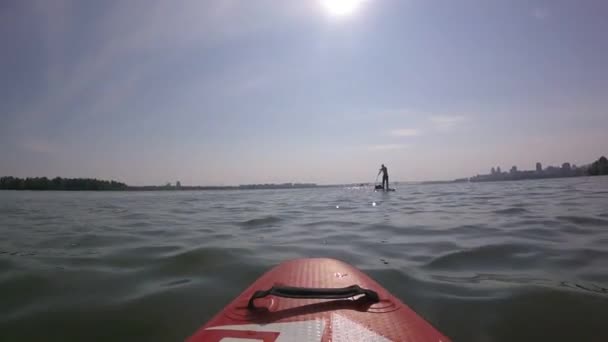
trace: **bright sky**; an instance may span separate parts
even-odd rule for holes
[[[490,167],[533,169],[537,160],[545,164],[588,163],[608,152],[608,3],[604,0],[311,0],[307,1],[263,0],[131,0],[127,1],[3,0],[0,6],[0,175],[29,176],[94,177],[119,180],[135,185],[181,181],[185,185],[291,182],[342,183],[374,181],[381,162],[387,164],[391,179],[405,181],[456,178],[489,172]]]

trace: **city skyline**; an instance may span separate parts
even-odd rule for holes
[[[474,175],[500,163],[507,169],[514,165],[534,169],[538,159],[551,166],[566,160],[581,167],[605,154],[608,100],[604,93],[608,86],[608,52],[606,6],[602,1],[514,1],[499,3],[476,0],[430,2],[426,1],[374,0],[345,1],[339,6],[331,1],[223,0],[166,2],[161,0],[88,3],[67,0],[47,1],[7,1],[0,9],[0,43],[4,49],[0,61],[0,176],[33,177],[86,177],[118,180],[131,185],[163,184],[177,180],[190,185],[229,185],[297,182],[322,184],[371,183],[381,163],[387,164],[392,181],[446,180]]]
[[[602,175],[608,174],[608,161],[604,155],[596,161],[578,166],[569,162],[564,162],[559,166],[548,165],[544,169],[541,162],[536,162],[534,170],[520,170],[517,165],[513,165],[508,171],[502,171],[501,166],[491,167],[489,174],[480,174],[470,177],[465,177],[452,180],[398,181],[393,180],[392,184],[407,183],[420,183],[424,184],[466,182],[517,180],[545,178],[557,178]],[[121,183],[115,184],[126,188],[118,190],[221,190],[250,189],[288,189],[348,185],[377,185],[377,181],[373,183],[341,183],[325,184],[290,182],[280,183],[255,183],[247,184],[211,185],[183,184],[178,180],[173,183],[169,181],[163,184],[129,185]],[[10,176],[2,176],[0,180],[0,189],[58,190],[53,188],[66,182],[83,182],[104,183],[115,183],[116,180],[104,180],[80,178],[74,179],[69,179],[58,177],[51,178],[45,177],[32,177],[22,178]],[[84,191],[87,187],[76,189]]]
[[[548,165],[544,169],[541,162],[537,162],[534,169],[530,170],[523,170],[514,165],[507,171],[503,171],[500,166],[495,167],[491,167],[489,174],[478,174],[465,180],[476,181],[492,181],[515,180],[549,178],[576,177],[581,176],[589,176],[590,174],[587,170],[592,163],[580,167],[569,162],[564,162],[559,166]],[[460,179],[456,181],[461,181],[464,179]]]
[[[580,167],[575,164],[568,162],[564,162],[557,166],[551,165],[546,166],[543,168],[543,162],[536,162],[535,166],[534,171],[539,172],[545,171],[551,169],[557,168],[566,169],[571,169],[569,168],[576,169]],[[491,166],[489,174],[495,174],[506,173],[514,171],[532,171],[530,170],[525,170],[519,169],[518,165],[513,165],[508,171],[504,171],[500,166],[492,167]],[[588,164],[582,167],[592,164],[590,163],[586,163]]]

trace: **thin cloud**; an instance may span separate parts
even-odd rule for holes
[[[98,43],[93,46],[85,46],[77,58],[66,65],[67,33],[76,28],[77,22],[70,14],[76,11],[80,4],[69,0],[60,0],[52,4],[42,1],[33,3],[31,11],[37,15],[36,21],[42,25],[44,47],[49,58],[46,67],[47,95],[31,102],[22,112],[20,119],[24,127],[29,122],[59,112],[64,112],[78,99],[84,98],[83,94],[92,89],[101,94],[97,100],[84,104],[79,112],[97,113],[110,112],[126,99],[133,98],[147,78],[158,70],[152,62],[142,62],[138,68],[129,70],[129,75],[116,75],[113,71],[116,65],[135,56],[144,60],[140,56],[150,54],[157,55],[161,51],[179,51],[183,49],[210,47],[232,39],[246,36],[269,27],[271,21],[267,20],[268,15],[291,18],[302,15],[302,5],[273,6],[271,14],[260,11],[251,11],[259,6],[245,2],[226,0],[209,0],[204,3],[194,0],[186,0],[175,4],[160,0],[149,0],[146,4],[147,11],[141,12],[141,2],[126,3],[118,9],[106,12],[82,34]],[[260,84],[249,84],[253,89]]]
[[[436,129],[445,130],[449,130],[460,124],[466,120],[467,119],[463,116],[450,116],[445,115],[441,116],[435,116],[430,119],[432,123],[435,127]]]
[[[391,131],[390,133],[392,136],[403,137],[410,137],[417,136],[421,135],[421,131],[417,129],[405,128],[401,129],[396,129]]]
[[[395,150],[406,149],[410,147],[410,145],[404,144],[382,144],[378,145],[373,145],[368,147],[368,150],[376,151]]]
[[[549,11],[545,8],[535,8],[532,12],[532,16],[537,19],[539,20],[543,20],[549,17],[550,15]]]
[[[60,151],[59,146],[55,144],[48,141],[36,139],[32,139],[22,143],[22,148],[29,151],[42,154],[54,154]]]

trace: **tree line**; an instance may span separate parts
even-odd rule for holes
[[[22,178],[10,177],[0,177],[0,190],[66,190],[70,191],[83,190],[95,191],[98,190],[158,190],[163,187],[130,187],[123,183],[112,180],[101,180],[89,178],[65,178],[57,177],[50,179],[46,177],[34,177]],[[608,159],[603,156],[588,166],[586,172],[590,176],[599,175],[608,175]],[[171,189],[174,187],[165,187]],[[208,187],[200,187],[201,189]]]
[[[601,156],[598,160],[594,162],[589,166],[588,171],[589,175],[608,175],[608,160],[605,156]]]
[[[64,178],[58,177],[51,179],[44,177],[23,178],[11,177],[0,177],[0,189],[5,190],[66,190],[70,191],[74,190],[125,190],[129,187],[126,184],[112,180],[102,180],[87,178]]]

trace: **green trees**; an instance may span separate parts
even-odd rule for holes
[[[0,177],[0,189],[9,190],[127,190],[127,185],[126,184],[114,181],[101,180],[85,178],[77,178],[73,179],[56,177],[51,180],[46,177],[41,177],[27,178],[23,179],[14,177]]]
[[[603,156],[589,166],[588,173],[591,175],[608,175],[608,159],[604,156]]]

